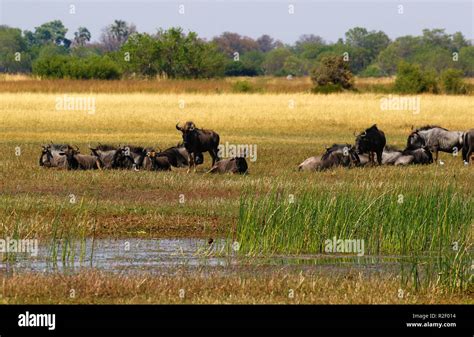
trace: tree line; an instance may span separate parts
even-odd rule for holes
[[[60,20],[45,23],[31,31],[0,25],[0,73],[31,73],[45,78],[102,79],[116,79],[126,77],[150,78],[154,77],[175,78],[208,78],[226,76],[258,76],[262,75],[281,76],[302,76],[309,75],[326,61],[328,57],[339,56],[346,62],[350,72],[359,76],[376,77],[395,75],[401,61],[418,66],[421,70],[439,73],[446,69],[454,69],[466,76],[474,76],[474,46],[459,31],[449,35],[444,29],[425,29],[420,36],[407,35],[391,40],[383,31],[370,31],[362,27],[355,27],[348,30],[343,37],[333,43],[326,41],[321,37],[313,34],[303,35],[293,44],[285,44],[265,34],[256,39],[229,32],[225,32],[210,40],[201,39],[195,32],[185,32],[181,28],[159,29],[155,34],[139,33],[133,24],[118,20],[104,28],[97,42],[92,42],[89,30],[85,27],[79,27],[71,41],[66,37],[68,30]]]

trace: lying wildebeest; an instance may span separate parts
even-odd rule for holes
[[[188,172],[191,167],[195,168],[196,162],[196,155],[199,153],[209,152],[212,158],[212,168],[219,159],[218,154],[218,148],[220,139],[219,135],[215,132],[211,130],[198,129],[192,121],[189,121],[185,123],[184,127],[180,127],[177,123],[176,125],[176,129],[182,132],[183,142],[184,146],[188,153],[189,157],[189,167]]]
[[[118,147],[110,145],[105,145],[99,144],[96,148],[88,147],[91,151],[91,155],[96,156],[99,160],[103,169],[110,169],[121,168],[124,166],[126,159],[118,151]]]
[[[147,151],[144,159],[143,160],[143,166],[142,166],[145,170],[158,171],[169,171],[171,170],[171,166],[169,161],[167,157],[165,156],[158,156],[158,153],[152,149],[147,149]]]
[[[433,163],[433,157],[431,151],[426,147],[415,149],[405,149],[400,157],[398,157],[394,164],[395,166],[404,165],[415,164],[419,164],[424,165]]]
[[[359,155],[361,154],[368,153],[370,163],[375,163],[374,156],[374,152],[377,156],[377,161],[380,166],[382,163],[382,156],[383,150],[386,144],[386,140],[385,135],[383,131],[377,128],[376,123],[356,137],[356,151]]]
[[[80,154],[78,149],[69,148],[65,151],[58,154],[66,158],[66,168],[69,170],[76,170],[81,169],[79,170],[101,169],[100,160],[96,156],[90,155],[86,155]]]
[[[52,143],[47,145],[42,145],[42,152],[39,161],[39,165],[45,167],[53,167],[66,168],[66,158],[58,153],[69,150],[68,149],[72,148],[67,144],[54,144]]]
[[[463,142],[463,132],[459,131],[450,131],[444,128],[437,126],[428,125],[412,131],[407,140],[407,149],[416,149],[425,146],[432,152],[435,154],[435,161],[438,161],[438,153],[439,151],[451,153],[461,150]]]
[[[137,170],[141,168],[145,157],[149,151],[154,150],[150,148],[148,149],[138,146],[127,145],[119,147],[118,152],[122,154],[117,156],[116,161],[118,157],[122,158],[120,162],[123,168],[133,169]],[[131,163],[131,168],[130,166]]]
[[[321,157],[323,156],[314,156],[308,158],[299,165],[298,168],[299,171],[313,171],[318,170],[321,164]]]
[[[467,130],[464,134],[463,146],[462,155],[464,162],[469,163],[474,152],[474,129]]]
[[[157,152],[157,156],[162,157],[167,157],[170,164],[175,167],[189,167],[189,155],[187,151],[182,143],[181,143],[176,146],[172,147],[158,153]],[[195,153],[195,165],[199,165],[203,163],[203,153]]]
[[[397,149],[394,147],[388,145],[384,147],[384,149],[382,153],[382,165],[394,165],[397,159],[403,155],[402,151]],[[360,161],[360,165],[363,166],[369,163],[369,156],[366,154],[361,154],[359,155]]]
[[[350,167],[359,166],[360,160],[358,155],[352,145],[348,144],[333,144],[331,147],[327,148],[325,153],[321,156],[310,157],[298,166],[298,170],[303,171],[312,170],[316,170],[320,171],[339,166]]]
[[[207,173],[231,173],[236,174],[234,173],[244,174],[248,173],[248,165],[246,159],[243,157],[233,157],[235,158],[223,159],[218,161]]]

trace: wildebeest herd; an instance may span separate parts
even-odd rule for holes
[[[247,173],[248,166],[244,156],[225,159],[219,159],[218,150],[220,138],[215,131],[197,128],[193,122],[189,121],[182,127],[177,124],[176,129],[182,133],[182,141],[176,146],[161,151],[153,148],[130,145],[113,146],[100,144],[96,147],[89,146],[90,155],[81,154],[78,147],[67,144],[50,144],[42,146],[42,151],[39,161],[39,165],[45,167],[54,167],[72,170],[111,169],[122,169],[160,171],[169,171],[173,167],[183,167],[194,168],[204,162],[203,153],[209,152],[212,159],[212,166],[208,173]]]
[[[474,128],[465,132],[459,131],[450,131],[441,127],[428,125],[412,131],[408,136],[406,148],[403,151],[386,144],[386,140],[385,133],[374,124],[372,126],[356,136],[355,145],[347,144],[335,144],[328,148],[326,148],[326,152],[320,156],[310,157],[298,166],[298,170],[309,171],[313,170],[320,171],[339,166],[346,167],[353,167],[369,165],[389,165],[430,164],[438,160],[438,151],[458,154],[457,153],[462,150],[462,158],[465,164],[468,164],[474,151]],[[432,152],[435,156],[434,161]]]
[[[45,167],[54,167],[72,170],[109,169],[122,169],[160,171],[169,171],[173,167],[188,167],[188,171],[204,162],[204,153],[208,151],[212,159],[212,165],[208,173],[239,173],[243,174],[248,172],[248,166],[245,155],[226,159],[219,159],[219,148],[220,136],[214,131],[197,128],[193,122],[189,121],[182,127],[177,124],[176,129],[182,133],[182,142],[163,151],[152,148],[129,145],[112,146],[99,144],[96,148],[89,145],[90,155],[81,154],[79,148],[66,144],[44,144],[38,165]],[[369,165],[389,165],[430,164],[438,160],[438,151],[456,153],[462,149],[462,160],[468,165],[474,152],[474,128],[465,132],[459,131],[450,131],[441,127],[428,125],[412,131],[408,136],[406,149],[399,150],[387,144],[385,134],[375,124],[355,137],[355,145],[347,144],[335,144],[330,147],[320,156],[310,157],[298,166],[299,171],[320,171],[336,167],[357,167]]]

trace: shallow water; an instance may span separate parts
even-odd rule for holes
[[[107,272],[130,273],[144,272],[159,274],[172,274],[176,272],[186,270],[191,271],[203,268],[230,272],[236,267],[268,267],[267,270],[289,267],[302,270],[315,269],[324,269],[330,271],[338,271],[357,270],[367,272],[381,272],[394,271],[399,268],[401,257],[395,256],[362,256],[317,254],[311,255],[279,255],[268,257],[243,256],[235,251],[235,246],[227,245],[225,240],[219,238],[210,244],[204,239],[188,238],[178,239],[107,239],[76,241],[73,248],[65,251],[70,254],[63,255],[62,245],[58,243],[57,254],[52,253],[52,246],[45,243],[39,244],[37,257],[27,253],[10,255],[9,259],[4,258],[0,265],[0,272],[7,273],[38,272],[48,273],[55,272],[77,272],[86,268],[93,268]]]

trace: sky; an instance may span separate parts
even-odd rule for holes
[[[93,41],[97,41],[103,28],[118,18],[135,24],[140,32],[155,33],[158,28],[181,27],[186,31],[190,30],[197,32],[199,36],[209,39],[226,31],[234,32],[254,38],[267,34],[285,43],[294,43],[302,34],[314,34],[323,37],[326,41],[335,42],[349,29],[356,26],[361,26],[371,30],[382,30],[392,39],[405,35],[420,35],[424,28],[445,28],[448,33],[462,32],[467,39],[474,40],[474,0],[417,0],[413,1],[373,0],[360,1],[348,0],[209,0],[178,1],[172,0],[122,0],[118,1],[108,0],[0,0],[0,24],[30,30],[48,21],[60,19],[69,30],[67,35],[70,39],[79,26],[86,26],[91,33]],[[184,5],[184,14],[179,13],[180,5]]]

